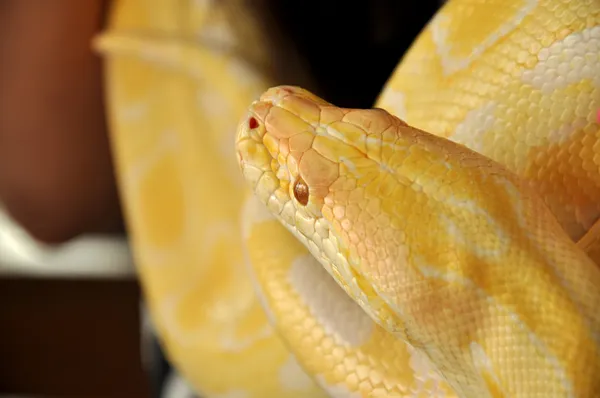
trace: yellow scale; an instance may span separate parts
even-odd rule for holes
[[[253,100],[274,83],[251,65],[264,65],[267,61],[253,15],[237,2],[142,0],[114,0],[108,29],[96,41],[96,47],[104,54],[109,121],[121,190],[138,272],[155,325],[173,364],[201,394],[212,397],[317,397],[326,395],[314,380],[322,385],[345,379],[333,366],[352,353],[339,352],[329,365],[332,373],[324,381],[308,376],[269,323],[244,263],[244,239],[253,239],[241,232],[244,199],[249,195],[235,158],[234,137],[237,124]],[[463,144],[503,164],[535,185],[565,230],[596,262],[600,262],[600,250],[597,220],[600,213],[600,128],[595,114],[600,107],[600,4],[597,0],[547,1],[507,0],[449,0],[429,24],[389,80],[376,106],[387,110],[416,127]],[[389,385],[388,396],[430,396],[435,391],[454,397],[445,383],[401,343],[385,343],[387,336],[373,337],[370,353],[386,362],[392,353],[406,361],[396,367],[410,372]],[[291,235],[282,236],[278,256],[291,258],[306,251]],[[346,380],[347,386],[328,390],[332,396],[368,396],[358,380]],[[294,316],[309,317],[311,312],[299,306]],[[247,49],[244,55],[234,49]],[[498,390],[491,396],[504,396]]]

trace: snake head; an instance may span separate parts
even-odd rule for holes
[[[291,86],[279,86],[268,90],[250,106],[248,112],[242,119],[238,127],[236,144],[238,161],[245,178],[261,201],[291,229],[304,235],[314,236],[316,225],[320,220],[332,222],[337,192],[347,192],[356,186],[357,167],[378,165],[367,157],[366,131],[377,118],[373,114],[386,116],[400,122],[381,109],[362,110],[346,109],[334,106],[306,90]],[[351,113],[350,120],[344,120]]]
[[[289,231],[307,246],[326,268],[328,262],[323,254],[323,241],[330,238],[330,223],[327,219],[326,203],[330,200],[331,190],[340,179],[339,154],[343,149],[327,132],[326,123],[343,118],[344,110],[332,105],[302,88],[290,86],[279,86],[267,90],[250,107],[238,126],[236,144],[239,164],[245,178],[256,195]]]
[[[282,218],[287,225],[296,227],[298,217],[315,220],[322,216],[322,207],[331,185],[339,178],[339,171],[336,163],[319,152],[314,146],[316,137],[322,129],[320,119],[324,107],[336,108],[309,92],[298,87],[280,86],[266,91],[259,99],[251,105],[248,112],[239,125],[236,144],[239,164],[246,179],[250,184],[255,193],[272,212]]]
[[[358,276],[353,273],[351,263],[358,263],[359,252],[350,248],[361,248],[354,243],[366,229],[360,227],[370,223],[365,217],[370,215],[357,209],[367,206],[368,196],[365,190],[374,175],[380,174],[380,165],[370,157],[379,156],[376,141],[369,143],[368,131],[380,132],[403,122],[380,109],[361,110],[340,108],[331,104],[301,88],[288,86],[280,86],[268,90],[252,104],[238,126],[236,141],[238,161],[244,176],[256,195],[269,209],[272,214],[305,245],[338,282],[347,286]],[[353,224],[359,227],[356,233]]]

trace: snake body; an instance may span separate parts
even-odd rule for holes
[[[399,356],[414,348],[423,354],[459,396],[594,396],[600,392],[600,311],[600,268],[572,241],[534,190],[503,166],[457,143],[417,130],[382,110],[354,110],[337,108],[303,90],[292,87],[278,87],[264,93],[240,124],[237,147],[243,172],[260,201],[299,239],[350,297],[383,329],[411,346],[396,353],[396,361],[409,363],[410,356]],[[363,365],[364,385],[354,385],[364,394],[381,396],[396,395],[402,391],[383,391],[375,382],[388,370],[388,382],[399,378],[403,370],[389,368],[369,346],[369,331],[358,345],[365,356],[377,358]],[[276,277],[274,271],[260,282],[269,297],[269,307],[297,292],[271,284]],[[285,337],[306,322],[306,317],[288,318],[283,309],[274,316]],[[308,356],[320,354],[326,358],[344,343],[334,338],[342,332],[322,331],[332,337],[328,348],[322,340]],[[259,271],[277,261],[289,260],[284,255],[269,253],[274,261],[259,255],[252,257]],[[260,232],[250,245],[276,245],[273,233]],[[287,273],[294,276],[294,266],[310,273],[311,261],[299,258]],[[358,375],[359,366],[347,368],[342,380]],[[312,365],[311,357],[302,360],[311,374],[321,374]],[[339,328],[366,326],[348,322],[333,326]],[[311,335],[321,325],[312,325]],[[299,351],[306,348],[290,342]]]
[[[373,110],[343,110],[297,87],[270,88],[272,81],[226,51],[231,42],[245,43],[235,30],[222,2],[148,2],[117,0],[112,11],[111,24],[96,44],[105,56],[110,124],[120,183],[140,279],[157,331],[173,363],[204,397],[412,396],[417,397],[598,397],[599,393],[599,291],[600,129],[595,115],[600,105],[600,3],[596,0],[499,1],[449,0],[432,19],[391,76]],[[238,153],[242,155],[246,179],[259,182],[251,194],[236,164],[234,134],[240,117]],[[193,41],[198,36],[214,40],[210,49]],[[220,51],[214,51],[216,32],[224,33]],[[249,30],[261,21],[247,19]]]

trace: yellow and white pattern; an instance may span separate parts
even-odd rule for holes
[[[209,397],[537,397],[600,397],[599,309],[600,279],[598,268],[585,254],[600,263],[597,220],[600,214],[600,128],[595,116],[600,105],[600,2],[596,1],[451,0],[443,6],[400,63],[376,104],[417,128],[464,145],[494,161],[448,144],[443,161],[432,136],[419,134],[407,162],[392,153],[399,150],[385,133],[374,136],[353,150],[334,144],[342,139],[352,142],[390,122],[384,111],[356,111],[355,130],[340,122],[318,136],[338,135],[304,158],[320,181],[334,182],[328,162],[339,161],[347,178],[335,200],[348,206],[330,208],[328,223],[306,216],[295,224],[305,235],[290,234],[248,191],[236,162],[235,129],[252,102],[273,84],[262,68],[267,62],[256,20],[238,2],[115,0],[110,25],[96,43],[105,57],[111,130],[125,209],[140,278],[153,318],[171,360],[202,395]],[[376,179],[384,200],[353,205],[350,201],[370,195],[351,179]],[[273,117],[272,132],[290,134],[303,126],[288,113]],[[382,216],[378,222],[395,228],[353,230],[361,214]],[[299,165],[287,162],[262,196],[263,202],[284,176],[298,171]],[[303,121],[315,118],[313,106],[290,104]],[[369,149],[380,157],[378,173],[371,172],[372,162],[357,156]],[[339,239],[321,239],[336,228],[354,244],[354,252]],[[416,204],[408,209],[400,207],[399,193]],[[306,152],[306,134],[292,144]],[[326,198],[325,183],[310,198]],[[360,255],[373,261],[354,269]],[[339,108],[332,107],[331,121],[339,121]],[[334,261],[324,270],[321,253]],[[406,214],[406,218],[385,218],[386,214]],[[509,170],[491,173],[499,163]],[[414,131],[400,122],[395,129]],[[311,202],[312,217],[321,210]],[[414,267],[399,267],[406,258]]]
[[[461,145],[414,128],[382,110],[340,109],[297,87],[275,87],[264,93],[240,123],[237,143],[240,166],[256,196],[306,249],[290,257],[291,243],[281,241],[286,230],[273,221],[268,231],[265,222],[257,219],[247,242],[252,264],[270,308],[275,310],[276,327],[308,372],[329,385],[335,383],[366,396],[402,396],[418,377],[411,367],[415,354],[424,355],[430,373],[438,372],[457,395],[469,397],[496,396],[594,396],[599,392],[600,350],[600,269],[567,235],[532,187],[497,163]],[[299,284],[319,267],[314,258],[379,327],[376,332],[340,309],[331,308],[327,320],[310,306],[321,286],[313,282],[310,292]],[[362,334],[361,339],[336,338],[349,329]],[[321,303],[341,303],[342,299],[329,294]],[[414,378],[402,384],[401,377],[408,375]],[[298,314],[304,303],[310,311]],[[327,278],[325,270],[314,280]],[[259,213],[254,209],[246,218]]]

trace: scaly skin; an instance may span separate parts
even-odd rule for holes
[[[351,298],[383,329],[425,354],[459,396],[472,397],[496,396],[595,397],[600,391],[600,268],[569,238],[536,191],[503,166],[463,146],[412,127],[383,110],[350,110],[336,107],[299,88],[283,86],[266,91],[239,124],[237,142],[238,158],[244,175],[258,197],[287,229],[303,243]],[[309,372],[317,377],[307,357],[337,350],[335,342],[327,346],[291,346]],[[283,338],[291,331],[307,319],[277,319]],[[279,301],[297,294],[296,290],[276,288]],[[375,362],[368,372],[384,374],[383,364]],[[359,366],[349,367],[345,379],[360,372]],[[265,245],[272,241],[254,241],[248,244]],[[269,263],[287,261],[282,255]],[[261,289],[274,289],[266,282]],[[349,323],[338,327],[356,327]]]
[[[251,102],[275,83],[251,66],[271,64],[256,28],[260,23],[240,0],[212,1],[113,0],[109,26],[96,43],[106,61],[107,103],[118,177],[139,277],[156,329],[171,361],[203,397],[323,397],[318,384],[333,396],[431,397],[456,397],[426,357],[446,356],[449,352],[429,353],[413,349],[378,325],[327,274],[305,247],[255,200],[242,207],[247,190],[239,172],[233,147],[235,127]],[[420,129],[460,143],[500,163],[534,187],[570,238],[600,263],[600,171],[598,110],[600,106],[600,2],[596,0],[448,0],[399,64],[375,104]],[[454,308],[472,299],[455,295],[446,302],[424,302],[432,307],[415,314],[421,327],[435,328],[443,319],[425,317]],[[483,353],[493,340],[470,349],[481,369],[493,371]],[[514,368],[512,382],[521,380],[521,370],[540,357],[533,354],[510,364]],[[409,214],[415,224],[443,225],[430,213],[415,217],[420,208]],[[538,303],[533,317],[555,312],[554,301]],[[436,345],[443,336],[463,337],[457,330],[475,326],[462,324],[431,341]],[[322,61],[342,64],[333,44],[331,55]],[[475,248],[491,244],[466,233]],[[461,369],[442,369],[458,379]],[[522,270],[501,277],[522,278]],[[560,390],[542,397],[565,397]],[[270,320],[282,334],[283,342],[269,324]],[[482,220],[481,232],[494,229]],[[586,348],[573,338],[574,350]],[[249,274],[243,266],[245,258],[252,267]],[[576,318],[571,327],[583,332]],[[462,208],[466,217],[473,217],[468,207]],[[527,250],[520,243],[510,250]],[[496,229],[515,221],[510,217]],[[350,58],[364,55],[359,48]],[[561,261],[556,267],[574,267]],[[520,396],[505,390],[505,397]],[[551,288],[547,297],[559,294]]]

